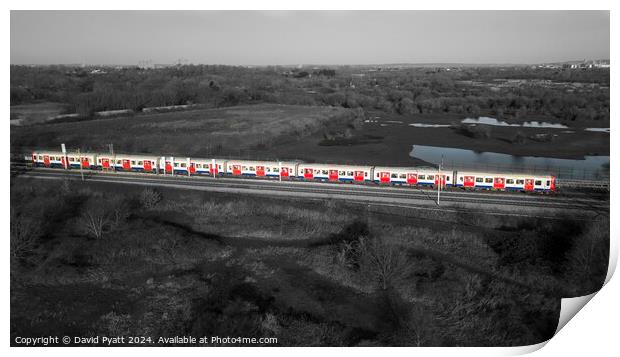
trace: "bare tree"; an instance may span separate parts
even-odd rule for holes
[[[22,259],[32,252],[36,246],[39,236],[41,232],[39,226],[35,224],[32,220],[18,213],[13,209],[11,210],[10,225],[10,248],[12,257],[19,259]]]
[[[129,217],[130,213],[130,208],[126,200],[122,198],[115,198],[110,202],[111,210],[110,218],[111,220],[111,225],[114,227],[118,227]]]
[[[409,275],[409,268],[406,255],[400,247],[388,243],[382,238],[376,238],[362,237],[359,241],[357,251],[359,261],[360,271],[362,274],[374,279],[382,290],[386,290],[404,279]]]
[[[111,222],[110,215],[106,208],[100,205],[91,205],[85,209],[82,218],[83,226],[88,234],[92,235],[95,239],[101,239],[103,236],[105,230],[107,229]]]
[[[160,193],[154,189],[147,187],[141,192],[139,200],[140,200],[140,204],[145,208],[150,209],[154,207],[161,201],[162,197]]]

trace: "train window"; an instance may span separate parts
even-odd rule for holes
[[[70,162],[74,162],[75,160],[75,158],[71,157],[69,159]]]
[[[317,169],[316,169],[315,168],[314,173],[316,175],[321,173],[321,171]]]
[[[459,177],[459,182],[463,182],[464,178],[463,180],[463,177]]]
[[[524,184],[524,180],[522,179],[517,179],[516,181],[516,185],[517,184],[521,185]]]
[[[251,166],[249,167],[249,171],[255,171],[255,167]]]
[[[322,170],[322,174],[327,175],[328,174],[328,170]]]
[[[353,171],[347,171],[347,176],[353,176],[354,175]]]
[[[143,165],[143,161],[138,161],[138,165]]]
[[[419,175],[418,178],[420,180],[425,180],[426,178],[426,176],[424,175]]]
[[[275,167],[277,168],[273,168],[273,172],[275,173],[279,173],[280,169],[279,171],[279,168]]]
[[[391,178],[396,178],[399,176],[395,173],[392,173],[391,176]]]
[[[487,178],[489,177],[485,178],[485,183],[491,183],[493,182],[493,178]]]
[[[539,186],[542,185],[542,181],[540,180],[536,180],[535,183],[535,185]]]
[[[404,179],[406,178],[406,174],[401,174],[400,173],[399,178]]]
[[[514,179],[506,179],[506,184],[514,184]]]
[[[245,171],[249,170],[248,169],[248,167],[246,166],[242,166],[242,170]]]
[[[185,163],[181,163],[180,166],[184,168],[188,165]]]
[[[368,177],[368,173],[366,172],[364,172],[364,177]]]
[[[121,164],[121,160],[117,160],[116,164],[117,162],[117,164]]]
[[[450,177],[448,176],[446,176],[446,181],[450,181]]]
[[[550,180],[547,180],[546,182],[546,186],[550,186]]]
[[[480,183],[484,182],[483,181],[483,178],[481,177],[476,177],[475,182]]]
[[[131,165],[136,165],[136,161],[135,160],[131,160]]]
[[[341,176],[345,176],[345,171],[340,171],[337,173]]]

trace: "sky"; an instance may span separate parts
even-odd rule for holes
[[[523,64],[592,59],[610,59],[610,23],[608,11],[10,11],[10,64],[70,64],[135,65],[143,61],[159,64],[172,64],[181,59],[194,64],[258,65],[420,63]]]

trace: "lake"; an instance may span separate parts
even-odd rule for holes
[[[547,173],[553,174],[559,178],[572,179],[587,179],[591,180],[609,176],[609,156],[586,156],[583,160],[551,158],[547,157],[517,156],[493,152],[476,152],[472,150],[444,147],[413,145],[410,156],[418,158],[433,164],[441,162],[443,154],[444,165],[445,169],[466,169],[492,171]]]

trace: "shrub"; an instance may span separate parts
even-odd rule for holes
[[[488,126],[484,125],[477,125],[459,124],[458,126],[454,127],[455,131],[460,134],[472,138],[480,138],[485,139],[491,137],[491,130]]]
[[[342,242],[342,247],[336,258],[340,264],[352,269],[358,270],[362,278],[367,278],[375,281],[379,288],[385,291],[389,288],[397,285],[410,275],[410,269],[405,251],[398,246],[387,243],[383,238],[363,236],[356,241],[350,240]]]
[[[145,188],[141,193],[139,199],[141,206],[146,209],[152,209],[160,202],[162,198],[161,193],[156,190],[152,188]]]
[[[82,222],[81,226],[83,226],[87,233],[96,239],[100,239],[103,238],[104,231],[108,228],[111,223],[111,218],[109,213],[105,207],[100,205],[91,205],[85,209],[82,218]]]
[[[38,225],[30,219],[18,213],[14,210],[11,210],[10,225],[10,246],[11,256],[18,259],[22,259],[31,254],[34,250],[37,244],[41,232]]]

